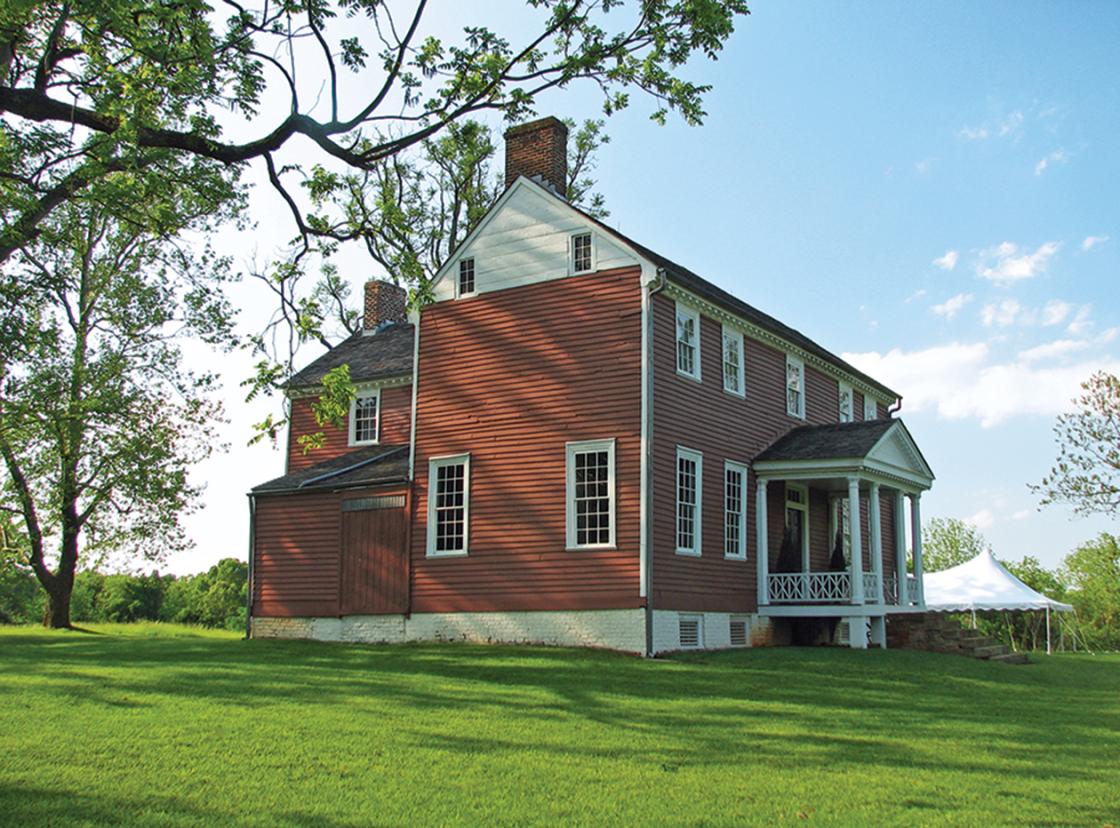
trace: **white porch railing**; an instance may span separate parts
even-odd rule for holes
[[[885,577],[883,586],[884,604],[889,605],[896,605],[898,601],[897,581],[895,577]]]
[[[811,572],[809,573],[777,573],[768,575],[769,598],[772,603],[823,603],[843,601],[850,601],[851,591],[851,577],[849,572]]]
[[[876,603],[877,599],[879,579],[878,575],[874,573],[864,573],[863,578],[865,603]]]

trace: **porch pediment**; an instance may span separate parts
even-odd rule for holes
[[[836,478],[853,475],[915,490],[927,490],[935,477],[902,420],[889,419],[802,427],[791,430],[758,455],[753,464],[754,472],[760,476],[790,479]]]

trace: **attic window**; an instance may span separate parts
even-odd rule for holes
[[[840,382],[838,393],[839,397],[838,401],[839,409],[839,422],[843,423],[852,422],[854,418],[854,400],[852,387],[846,383]]]
[[[875,399],[865,394],[864,401],[864,420],[876,420],[878,417],[878,409]]]
[[[470,295],[475,293],[475,259],[473,257],[460,260],[459,265],[459,274],[458,293],[460,297]]]
[[[578,274],[593,271],[593,255],[592,236],[590,232],[586,232],[573,235],[571,248],[572,252],[572,272]]]
[[[379,441],[379,412],[380,392],[378,388],[372,391],[360,392],[351,402],[349,422],[349,445],[363,445],[374,444]]]
[[[789,415],[801,419],[805,419],[805,388],[804,365],[803,361],[792,356],[787,356],[787,411]]]
[[[696,311],[678,303],[676,310],[677,373],[697,380],[701,378],[700,364],[698,348],[699,316]]]

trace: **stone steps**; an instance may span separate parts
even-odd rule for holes
[[[887,633],[888,647],[923,650],[960,655],[973,658],[1017,664],[1028,663],[1028,657],[1022,653],[1013,653],[1004,645],[976,630],[963,628],[951,618],[939,613],[912,613],[887,616]]]

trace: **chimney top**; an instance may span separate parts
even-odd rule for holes
[[[568,127],[558,118],[551,116],[511,127],[505,132],[506,174],[505,180],[507,189],[514,183],[518,176],[523,175],[540,183],[561,197],[566,199],[567,189],[567,147]]]
[[[368,334],[375,333],[387,323],[397,323],[405,321],[407,306],[407,293],[405,289],[389,281],[373,279],[366,282],[364,288],[364,306],[363,333]]]

